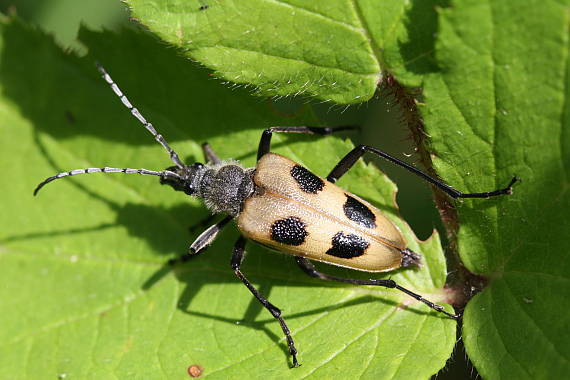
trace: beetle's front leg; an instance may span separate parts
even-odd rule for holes
[[[272,134],[275,132],[286,133],[310,134],[323,136],[327,136],[340,131],[360,129],[355,126],[322,127],[296,126],[281,127],[280,125],[266,129],[263,133],[259,143],[257,159],[259,160],[262,156],[270,152],[270,146]]]
[[[208,228],[198,236],[189,248],[189,253],[176,258],[169,260],[169,265],[173,265],[178,263],[182,263],[186,262],[197,255],[202,252],[211,245],[211,244],[216,238],[219,233],[233,218],[232,216],[227,216],[217,223],[213,225]]]

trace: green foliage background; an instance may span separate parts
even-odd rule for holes
[[[59,33],[57,43],[38,28],[12,18],[2,19],[0,50],[0,151],[4,202],[0,246],[0,378],[187,378],[186,367],[198,363],[211,378],[427,378],[445,365],[455,342],[456,324],[391,291],[323,284],[303,276],[288,258],[251,245],[244,270],[258,288],[283,309],[300,350],[303,367],[289,371],[281,330],[231,273],[228,256],[237,231],[225,231],[208,253],[173,271],[164,265],[167,259],[184,252],[194,236],[186,229],[207,214],[197,201],[160,187],[152,178],[116,175],[94,175],[59,181],[47,187],[36,200],[30,196],[35,185],[49,174],[78,167],[125,166],[159,169],[169,164],[163,151],[132,118],[97,75],[92,62],[100,60],[131,99],[189,163],[201,158],[199,144],[207,139],[222,157],[233,157],[252,167],[260,131],[270,125],[318,125],[332,117],[304,103],[273,103],[256,96],[302,95],[334,105],[357,104],[372,98],[383,72],[389,70],[402,85],[423,88],[421,111],[435,170],[448,182],[465,191],[482,191],[504,186],[514,173],[523,178],[512,197],[458,202],[458,253],[466,268],[487,278],[490,284],[466,305],[462,334],[469,357],[483,378],[565,378],[570,372],[567,346],[569,273],[566,244],[570,225],[568,108],[570,7],[567,2],[454,1],[450,3],[383,1],[210,1],[208,10],[199,12],[200,1],[129,1],[133,14],[151,32],[143,32],[124,22],[113,32],[80,29],[78,42],[71,42],[74,32]],[[395,186],[372,166],[361,163],[339,184],[377,204],[404,232],[411,248],[423,253],[425,265],[417,271],[399,271],[390,277],[438,302],[457,299],[459,292],[443,290],[447,270],[438,234],[421,243],[400,217],[395,201]],[[275,149],[322,175],[353,145],[345,139],[275,136]],[[353,107],[338,123],[368,110],[375,128],[381,119],[365,107]],[[346,276],[370,276],[322,266],[323,270]],[[87,25],[99,26],[98,15],[92,11]],[[37,10],[29,0],[16,6]],[[49,16],[40,26],[50,30]]]

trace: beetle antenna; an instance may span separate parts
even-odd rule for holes
[[[100,64],[96,62],[97,68],[102,75],[103,79],[108,83],[113,91],[120,99],[124,106],[128,108],[133,116],[137,118],[142,125],[152,134],[157,142],[160,143],[170,156],[170,158],[174,163],[174,164],[180,168],[184,168],[185,166],[180,160],[178,155],[169,145],[162,135],[158,133],[151,123],[144,118],[137,108],[132,105],[128,99],[122,92],[112,78]]]
[[[119,173],[131,174],[152,175],[162,177],[167,177],[167,176],[180,178],[176,173],[166,170],[162,172],[145,169],[117,168],[105,167],[103,168],[93,168],[77,169],[66,172],[62,172],[55,175],[47,178],[39,184],[35,189],[33,195],[35,196],[43,186],[53,181],[64,177],[77,175],[82,174],[88,174],[101,172],[104,173]]]

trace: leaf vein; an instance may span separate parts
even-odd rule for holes
[[[495,320],[495,310],[492,300],[487,304],[491,310],[491,314],[492,322],[489,322],[494,329],[499,339],[504,350],[504,353],[509,356],[514,364],[515,364],[520,368],[527,374],[529,379],[533,379],[533,378],[525,367],[523,367],[521,363],[517,360],[515,355],[511,354],[507,349],[508,345],[508,338],[506,341],[501,334],[501,328],[500,330],[494,322]],[[503,319],[505,315],[500,315],[498,319]]]
[[[416,342],[420,334],[424,328],[426,322],[428,317],[427,315],[424,315],[424,318],[422,319],[421,326],[417,329],[415,334],[414,335],[413,339],[410,340],[410,344],[408,348],[404,351],[404,355],[402,355],[398,357],[399,363],[396,367],[396,371],[394,373],[391,377],[392,378],[398,378],[397,374],[399,373],[402,368],[402,364],[404,360],[408,355],[415,342]]]
[[[461,118],[467,126],[471,126],[467,119],[465,114],[464,114],[463,110],[456,101],[454,97],[450,87],[446,80],[446,76],[443,76],[442,81],[446,88],[449,95],[449,98],[456,110],[458,111]],[[483,136],[479,135],[475,129],[471,128],[470,128],[473,134],[473,136],[477,138],[487,145],[491,145],[492,143],[486,140]]]
[[[356,342],[378,327],[378,326],[384,322],[395,313],[400,310],[397,308],[392,308],[388,313],[371,325],[369,328],[362,330],[361,334],[359,334],[346,344],[342,346],[342,347],[327,358],[304,377],[304,378],[308,376],[314,372],[319,368],[324,366],[335,358],[343,352],[354,343]]]
[[[568,132],[568,128],[563,127],[567,125],[570,118],[570,104],[568,84],[570,80],[569,76],[570,70],[570,60],[569,56],[570,44],[569,46],[570,40],[568,37],[570,32],[570,8],[566,7],[566,20],[565,18],[566,23],[565,27],[566,31],[563,35],[566,40],[566,49],[563,49],[564,58],[564,63],[563,67],[564,71],[563,78],[563,97],[561,115],[559,146],[560,149],[562,170],[562,181],[568,188],[568,178],[566,174],[570,172],[570,168],[566,168],[566,160],[563,158],[566,157],[565,147],[563,142],[566,141],[566,135]]]
[[[99,314],[108,312],[117,307],[127,304],[129,304],[144,293],[141,291],[134,294],[128,295],[119,301],[79,315],[74,317],[65,318],[55,322],[50,323],[29,334],[22,334],[14,338],[7,342],[0,344],[0,347],[6,347],[20,342],[26,339],[31,338],[40,334],[46,333],[54,329],[89,318]]]
[[[170,312],[169,312],[164,335],[161,339],[159,343],[156,348],[155,354],[161,371],[168,380],[168,375],[166,371],[160,355],[161,349],[163,345],[168,337],[174,315],[176,310],[176,306],[179,292],[180,282],[178,281],[174,281],[175,287],[174,291],[174,295],[171,299],[174,301],[170,308]]]
[[[344,27],[357,32],[364,33],[363,29],[358,27],[325,15],[316,11],[305,8],[299,5],[294,5],[281,0],[265,0],[263,1],[280,4],[285,7],[290,7],[290,8],[299,10],[315,16]]]
[[[530,322],[536,329],[540,333],[539,335],[543,336],[546,341],[551,347],[552,349],[563,361],[568,362],[568,359],[558,350],[556,345],[549,339],[545,332],[541,327],[531,316],[525,308],[521,307],[521,302],[514,302],[518,308],[522,313],[522,314],[526,316]],[[513,296],[513,300],[517,300],[515,294],[512,290],[506,278],[504,282],[509,293]]]
[[[349,0],[356,14],[362,29],[366,38],[369,43],[369,46],[372,52],[373,57],[376,61],[380,67],[380,71],[377,76],[380,77],[382,70],[384,66],[381,50],[379,48],[379,44],[375,43],[374,39],[372,35],[369,30],[370,30],[365,18],[362,10],[358,4],[357,0]]]

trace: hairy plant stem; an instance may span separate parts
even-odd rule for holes
[[[484,277],[470,272],[463,266],[458,253],[457,236],[460,227],[459,218],[454,201],[438,188],[431,186],[435,203],[445,228],[448,241],[448,246],[445,251],[447,260],[448,270],[447,287],[452,291],[449,302],[461,310],[463,309],[470,298],[483,289],[487,282]],[[397,106],[401,114],[401,122],[407,126],[410,131],[419,160],[428,174],[439,179],[438,174],[434,168],[431,153],[429,147],[429,136],[425,130],[425,126],[420,114],[419,107],[421,103],[417,100],[421,95],[421,91],[417,89],[409,89],[400,84],[391,74],[386,73],[379,86],[379,90],[383,96],[391,97],[393,104]]]

